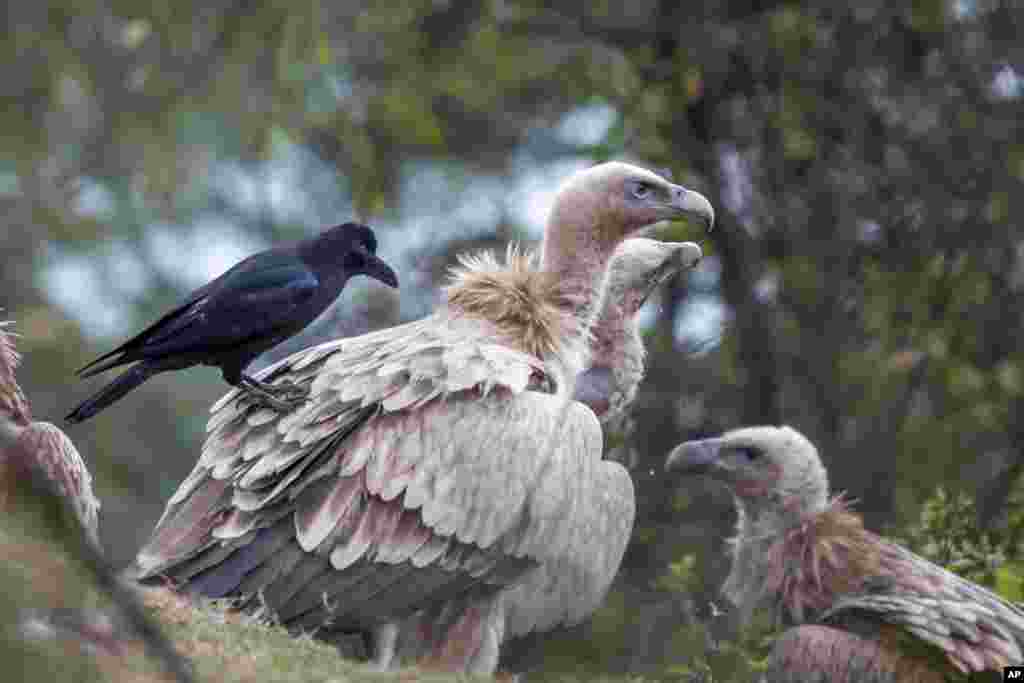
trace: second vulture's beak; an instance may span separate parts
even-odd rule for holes
[[[665,467],[666,471],[675,471],[690,474],[707,474],[713,472],[716,468],[721,447],[721,440],[716,438],[684,442],[675,447],[667,457]]]
[[[691,242],[683,242],[677,244],[672,256],[670,263],[677,269],[681,271],[692,269],[700,262],[703,257],[703,252],[698,244]]]
[[[709,232],[713,229],[715,218],[715,212],[709,200],[699,193],[673,184],[671,194],[670,206],[680,213],[698,218],[704,223],[705,230]]]
[[[691,242],[673,243],[671,254],[657,270],[651,281],[650,286],[640,301],[640,306],[644,305],[655,290],[674,275],[694,268],[703,257],[703,252],[698,244]]]

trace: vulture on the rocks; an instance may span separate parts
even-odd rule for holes
[[[993,677],[1005,666],[1024,663],[1024,611],[986,589],[966,580],[863,528],[861,517],[850,510],[840,497],[829,497],[827,474],[815,448],[802,434],[789,427],[760,426],[733,430],[717,438],[686,442],[676,447],[668,457],[667,468],[692,473],[705,473],[726,483],[734,493],[739,513],[738,531],[733,541],[733,567],[723,589],[745,619],[759,606],[773,609],[780,622],[789,628],[774,643],[767,679],[773,683],[936,682],[963,680],[982,671]]]
[[[504,633],[528,630],[533,622],[573,620],[601,598],[603,577],[621,558],[603,541],[623,523],[608,514],[610,492],[630,486],[628,473],[617,464],[601,461],[602,431],[591,409],[571,399],[575,378],[587,362],[589,331],[603,300],[611,256],[621,241],[654,222],[694,214],[710,225],[714,214],[706,198],[636,166],[611,161],[575,174],[559,189],[545,233],[539,267],[520,257],[503,266],[485,259],[467,262],[456,274],[438,311],[419,321],[311,348],[273,366],[261,378],[309,387],[308,402],[284,415],[252,404],[245,395],[233,390],[214,406],[201,459],[171,499],[149,542],[138,553],[133,573],[142,579],[164,576],[203,596],[237,598],[241,605],[266,609],[291,629],[319,632],[372,632],[376,664],[391,666],[401,620],[420,610],[453,605],[432,627],[450,636],[437,664],[452,671],[493,672]],[[570,546],[585,550],[574,565],[575,590],[554,597],[542,615],[518,613],[493,596],[542,563],[563,561],[560,553]]]

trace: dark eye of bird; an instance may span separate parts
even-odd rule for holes
[[[345,257],[345,265],[349,268],[360,268],[365,264],[364,253],[358,250],[348,251]]]
[[[753,461],[761,457],[761,452],[754,448],[745,447],[741,448],[737,448],[735,451],[749,461]]]
[[[632,188],[632,194],[635,198],[643,200],[649,198],[653,191],[650,185],[644,182],[636,182]]]

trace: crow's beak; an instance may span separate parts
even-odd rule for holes
[[[704,474],[712,472],[716,467],[721,447],[721,440],[716,438],[685,442],[675,447],[667,457],[665,467],[666,471],[676,471],[689,474]]]
[[[706,231],[710,232],[713,228],[715,220],[715,212],[710,202],[702,194],[674,184],[672,191],[670,206],[678,213],[699,218],[703,223]]]
[[[385,262],[374,254],[367,253],[365,267],[363,271],[364,274],[394,288],[398,288],[399,284],[398,277],[392,268]]]

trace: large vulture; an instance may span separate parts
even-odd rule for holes
[[[603,425],[626,411],[644,375],[644,347],[637,320],[640,307],[659,284],[698,262],[703,253],[695,243],[665,243],[643,238],[627,239],[614,253],[607,290],[599,316],[591,329],[589,367],[577,377],[574,399],[590,407]],[[582,574],[579,565],[592,559],[586,545],[595,542],[591,536],[578,534],[568,543],[494,596],[502,605],[491,614],[522,615],[501,631],[508,638],[525,635],[529,630],[546,631],[557,625],[570,625],[589,615],[603,599],[616,573],[631,533],[635,512],[634,490],[630,478],[615,465],[606,465],[615,475],[603,489],[606,502],[598,512],[606,518],[598,525],[607,532],[601,540],[607,561],[603,566],[588,566]],[[458,668],[459,630],[436,627],[459,619],[469,610],[480,609],[479,600],[458,598],[413,615],[398,626],[395,636],[399,658],[404,662],[428,662],[442,669]],[[587,580],[591,581],[587,593],[580,592]],[[558,606],[572,602],[571,612]]]
[[[829,497],[827,474],[814,446],[793,428],[763,426],[735,430],[716,438],[683,443],[670,453],[666,467],[693,473],[706,473],[726,483],[734,493],[740,513],[732,569],[723,590],[746,618],[759,606],[770,607],[788,629],[776,640],[769,662],[768,680],[773,683],[942,682],[965,679],[983,671],[991,678],[1005,666],[1024,662],[1024,612],[985,588],[966,580],[865,529],[860,516],[851,512],[840,497]]]
[[[559,190],[545,231],[539,269],[519,258],[502,267],[483,259],[462,269],[445,292],[445,302],[432,316],[397,327],[315,347],[275,365],[263,379],[308,385],[311,397],[302,407],[284,415],[254,405],[234,390],[214,406],[201,460],[172,497],[151,538],[137,556],[134,571],[142,579],[165,576],[209,597],[231,596],[251,605],[264,605],[289,627],[320,632],[372,632],[376,662],[386,667],[393,661],[399,622],[416,612],[459,602],[472,608],[448,610],[456,619],[434,623],[460,647],[445,653],[445,669],[493,672],[505,632],[520,632],[539,616],[518,613],[492,597],[541,563],[561,561],[568,546],[585,550],[574,566],[575,590],[554,596],[543,617],[553,622],[572,619],[598,596],[601,573],[620,559],[603,543],[616,520],[605,514],[610,490],[630,483],[619,465],[601,461],[602,434],[593,411],[571,399],[575,378],[587,362],[589,332],[606,287],[609,260],[622,240],[657,221],[695,215],[710,224],[714,213],[705,198],[636,166],[612,161],[573,175]]]

